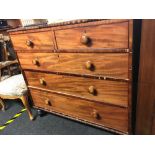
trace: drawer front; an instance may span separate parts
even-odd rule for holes
[[[56,38],[58,49],[71,49],[82,48],[80,49],[87,48],[128,48],[128,22],[125,22],[121,23],[109,24],[93,26],[77,28],[68,29],[60,30],[55,31]]]
[[[125,107],[129,106],[128,105],[128,83],[126,82],[111,81],[105,80],[100,80],[88,78],[60,75],[41,73],[25,71],[25,73],[28,83],[29,86],[33,86],[35,87],[47,89],[62,93],[68,94],[86,99],[92,100],[105,103],[117,105]]]
[[[16,50],[35,50],[33,51],[38,50],[53,50],[54,48],[54,46],[52,38],[53,38],[52,36],[52,32],[48,31],[44,32],[40,32],[30,33],[23,34],[11,35],[11,39],[13,43],[15,51]]]
[[[114,106],[103,105],[98,103],[87,101],[80,99],[68,96],[60,95],[52,93],[43,92],[38,90],[30,89],[30,90],[32,97],[33,102],[36,107],[44,108],[45,109],[52,112],[53,111],[66,115],[73,117],[77,119],[81,119],[99,125],[115,129],[124,132],[128,132],[128,112],[127,108],[113,107]]]
[[[84,54],[79,53],[73,54],[75,53],[62,53],[58,54],[54,53],[28,53],[25,55],[21,54],[23,53],[18,53],[18,55],[22,68],[27,69],[31,69],[56,72],[62,72],[74,74],[83,74],[101,76],[105,76],[117,78],[127,79],[128,77],[128,55],[127,53],[121,54],[117,54],[111,53],[113,54],[90,53],[92,54],[82,53]],[[38,64],[34,64],[35,60],[37,60]]]

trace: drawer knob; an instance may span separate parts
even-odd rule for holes
[[[27,46],[32,47],[33,47],[34,43],[30,40],[27,40],[26,43]]]
[[[51,105],[51,101],[48,99],[46,99],[45,102],[46,105]]]
[[[40,82],[41,85],[46,85],[46,82],[43,77],[42,79],[41,77]]]
[[[90,40],[88,36],[84,35],[82,35],[81,39],[81,43],[85,45],[89,45],[88,44]]]
[[[36,57],[36,59],[32,60],[32,63],[35,65],[39,66],[39,61]]]
[[[95,110],[92,112],[92,116],[96,119],[99,119],[100,117],[99,113]]]
[[[86,69],[91,70],[95,67],[94,66],[92,62],[91,61],[87,61],[85,65],[86,67]]]
[[[96,95],[97,92],[94,86],[89,86],[88,90],[90,94],[95,95]]]

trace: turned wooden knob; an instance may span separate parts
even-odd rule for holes
[[[32,47],[33,46],[33,42],[31,40],[27,40],[26,43],[27,46]]]
[[[46,105],[51,105],[51,101],[48,99],[46,99],[45,102]]]
[[[32,63],[35,65],[39,65],[39,61],[36,57],[33,61],[32,59]]]
[[[94,86],[89,86],[88,90],[90,94],[96,95],[94,94],[96,94],[96,90]]]
[[[87,61],[85,65],[86,67],[86,69],[91,70],[93,67],[93,63],[91,61]]]
[[[88,36],[84,35],[82,35],[81,39],[81,43],[85,45],[87,45],[88,44],[90,39],[89,38]]]
[[[95,110],[92,112],[92,116],[96,119],[100,119],[98,118],[100,117],[98,112]]]
[[[39,80],[41,85],[46,85],[46,80],[45,82],[44,78],[42,78]]]

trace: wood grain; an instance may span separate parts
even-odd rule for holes
[[[155,21],[153,20],[143,20],[142,30],[143,28],[142,35],[142,39],[141,50],[142,55],[140,61],[141,64],[140,69],[139,71],[141,76],[139,76],[139,81],[145,83],[155,84],[155,67],[154,63],[155,53],[154,51],[155,47]]]
[[[128,55],[127,53],[119,54],[111,53],[113,54],[103,54],[97,53],[99,54],[92,53],[90,54],[84,53],[83,54],[79,53],[76,54],[72,53],[28,53],[25,55],[18,53],[19,60],[23,69],[32,69],[37,70],[57,72],[61,72],[77,74],[84,74],[102,76],[106,76],[113,77],[117,78],[128,79]],[[90,70],[86,69],[86,62],[88,62],[88,60],[92,62],[94,66],[93,70]],[[40,65],[38,66],[34,65],[31,61],[37,58],[38,60]]]
[[[130,133],[131,124],[132,90],[132,63],[133,53],[132,49],[133,41],[133,20],[101,20],[103,21],[85,22],[68,22],[57,25],[45,26],[38,26],[27,28],[23,28],[12,31],[10,35],[20,63],[23,73],[25,79],[31,94],[33,101],[35,107],[70,118],[104,128],[119,133]],[[34,46],[28,47],[25,42],[30,39],[34,44]],[[44,86],[39,83],[40,78],[46,79],[46,85]],[[95,95],[88,93],[88,88],[90,92],[95,89]],[[52,106],[47,105],[51,99]],[[84,39],[81,40],[82,35]]]
[[[11,35],[24,33],[27,32],[41,32],[47,30],[54,30],[63,29],[79,27],[89,26],[102,25],[111,24],[122,23],[130,21],[131,20],[125,19],[107,19],[109,20],[105,19],[93,20],[93,21],[91,20],[90,22],[90,19],[86,19],[86,21],[84,18],[85,21],[82,20],[84,19],[80,20],[72,21],[63,22],[59,23],[55,23],[47,25],[39,25],[27,27],[21,27],[14,29],[8,30],[8,31]]]
[[[111,128],[116,129],[123,132],[127,132],[128,130],[128,113],[126,108],[115,107],[111,106],[104,105],[93,102],[83,100],[71,97],[68,96],[68,97],[61,95],[59,95],[52,93],[43,92],[38,90],[30,89],[31,94],[32,96],[33,102],[35,106],[50,110],[51,112],[54,111],[68,115],[69,115],[76,118],[76,120],[80,119],[89,121],[93,123],[97,124]],[[50,102],[49,106],[45,104],[45,100],[47,100],[47,98]],[[98,118],[97,119],[94,115],[94,113],[96,113],[98,114]]]
[[[14,35],[11,35],[11,39],[15,50],[34,50],[32,51],[39,50],[52,50],[54,49],[53,40],[53,35],[52,31],[46,31],[44,32],[30,33]],[[31,47],[30,47],[26,45],[26,41],[27,41],[30,40],[32,41],[34,45]]]
[[[83,27],[68,29],[63,30],[59,30],[55,31],[56,39],[58,47],[58,49],[65,49],[90,48],[128,48],[128,22],[123,22],[125,23],[121,23],[102,25],[92,26],[86,27],[88,26]],[[83,45],[81,42],[81,38],[83,34],[86,34],[90,39],[90,43],[86,45]]]
[[[88,78],[80,77],[76,77],[61,75],[50,74],[44,73],[25,71],[25,74],[28,81],[28,85],[30,86],[39,87],[46,89],[52,90],[69,94],[92,100],[121,106],[126,107],[128,107],[128,83],[126,82],[111,81],[105,80],[99,80]],[[90,94],[89,91],[89,87],[92,86],[95,88],[95,94]],[[43,80],[46,82],[42,84],[41,85],[40,80],[44,79]]]
[[[154,136],[155,134],[155,116],[153,119],[152,128],[152,132],[151,132]]]
[[[137,113],[136,130],[136,134],[153,134],[155,133],[153,125],[154,110],[155,104],[155,57],[155,20],[142,20],[142,37],[141,42],[140,61],[139,75],[138,90],[138,94]]]
[[[155,86],[153,84],[151,87],[151,85],[144,83],[139,83],[138,90],[138,99],[137,112],[136,129],[136,134],[141,134],[145,135],[152,134],[153,116],[155,101],[155,94],[154,96],[155,88],[154,90]]]

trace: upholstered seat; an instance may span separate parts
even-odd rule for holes
[[[27,110],[28,114],[29,114],[30,120],[33,120],[33,116],[31,111],[29,105],[27,97],[27,87],[22,74],[17,74],[19,75],[15,75],[8,78],[0,82],[0,109],[5,110],[5,105],[3,101],[3,99],[20,99]]]
[[[10,77],[10,75],[6,75],[1,77],[1,81],[2,81]]]
[[[20,96],[24,95],[27,91],[27,88],[24,80],[22,74],[18,74],[20,75],[16,75],[8,78],[0,82],[0,95],[11,96]]]

